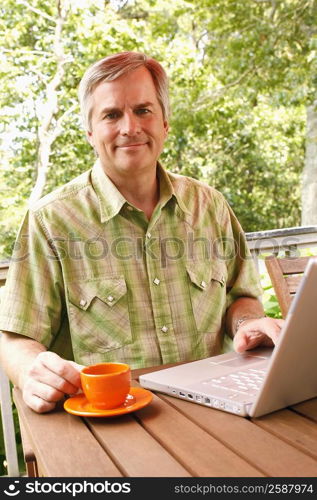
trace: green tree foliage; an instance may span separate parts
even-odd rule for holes
[[[316,94],[316,0],[163,0],[54,0],[2,0],[0,8],[1,30],[5,34],[0,58],[2,79],[0,145],[1,259],[9,256],[18,225],[27,207],[27,202],[39,173],[41,142],[41,127],[51,108],[52,116],[46,134],[52,137],[44,194],[91,167],[94,157],[81,128],[77,98],[77,88],[83,72],[94,61],[111,53],[124,50],[138,50],[148,53],[163,63],[170,77],[172,112],[170,134],[162,156],[163,164],[170,170],[198,178],[214,186],[224,194],[247,231],[269,229],[300,224],[300,202],[301,172],[303,167],[306,106],[312,102]],[[50,108],[52,95],[57,97],[55,105]],[[58,74],[61,80],[53,90]]]

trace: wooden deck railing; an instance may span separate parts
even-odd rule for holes
[[[7,274],[9,267],[9,261],[4,261],[0,262],[0,287],[4,285],[6,280]]]
[[[7,468],[8,476],[16,477],[20,475],[18,460],[18,456],[16,443],[14,422],[12,410],[10,384],[7,376],[0,365],[0,393],[1,415],[2,426]],[[6,280],[7,274],[9,267],[9,261],[0,262],[0,287],[4,285]]]
[[[298,256],[300,252],[300,249],[317,247],[317,226],[302,226],[297,227],[246,233],[247,242],[258,268],[259,268],[259,261],[270,254],[277,256]]]
[[[277,255],[283,253],[287,255],[292,255],[297,254],[299,248],[307,248],[317,246],[317,226],[306,226],[304,227],[296,227],[280,229],[246,233],[246,237],[250,249],[252,253],[260,258],[262,254],[272,253]]]

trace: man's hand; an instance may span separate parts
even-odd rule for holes
[[[240,353],[254,348],[259,346],[268,347],[275,345],[277,343],[280,332],[285,320],[266,317],[258,319],[246,319],[237,330],[233,340],[234,349]]]
[[[24,378],[22,386],[23,398],[26,404],[35,411],[39,413],[43,413],[51,411],[56,405],[57,401],[63,398],[65,394],[69,395],[77,393],[81,387],[80,376],[80,370],[84,367],[72,361],[64,360],[56,354],[47,350],[38,354],[32,363]]]

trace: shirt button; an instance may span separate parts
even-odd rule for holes
[[[107,297],[107,301],[112,302],[114,299],[114,297],[110,295]]]
[[[132,206],[128,205],[127,204],[127,208],[129,211],[133,211],[134,210]]]
[[[201,284],[202,287],[205,288],[206,288],[207,285],[205,281],[202,281]]]
[[[161,329],[162,332],[165,333],[168,331],[168,327],[164,325]]]
[[[152,235],[151,234],[149,231],[146,235],[148,239],[150,239]]]
[[[85,306],[87,302],[85,299],[81,299],[80,301],[80,305],[82,306]]]
[[[156,277],[153,281],[154,284],[159,285],[160,284],[160,280],[157,278]]]

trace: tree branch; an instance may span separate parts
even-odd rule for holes
[[[64,52],[62,41],[62,33],[63,27],[67,14],[67,8],[68,4],[67,0],[56,0],[57,10],[57,18],[55,21],[55,35],[54,39],[53,52],[52,56],[55,58],[57,66],[56,71],[51,80],[46,86],[45,95],[46,93],[46,101],[43,106],[42,115],[39,119],[38,135],[39,143],[37,167],[37,178],[29,199],[30,206],[42,196],[46,181],[47,174],[49,166],[49,160],[51,153],[51,146],[62,130],[61,124],[63,119],[74,109],[71,107],[59,118],[54,126],[52,126],[54,118],[58,111],[58,95],[57,90],[63,80],[65,72],[64,67],[65,63],[69,61]]]
[[[32,54],[37,55],[50,56],[51,54],[50,52],[39,50],[25,50],[17,48],[15,49],[2,49],[3,53],[16,54],[18,53],[23,54]]]
[[[56,124],[54,130],[50,136],[51,145],[63,131],[62,124],[66,118],[68,116],[75,110],[77,106],[78,105],[74,103],[60,116],[56,122]]]
[[[205,101],[211,99],[215,99],[222,95],[223,94],[230,88],[234,87],[240,84],[248,75],[257,71],[260,67],[260,65],[256,66],[253,66],[240,75],[237,79],[232,82],[231,82],[224,86],[217,89],[213,92],[204,95],[202,99],[198,100],[196,109],[200,110],[205,104]]]
[[[51,16],[50,16],[42,11],[32,6],[25,0],[18,0],[18,3],[23,5],[27,8],[41,17],[51,22],[56,23],[56,20]]]

